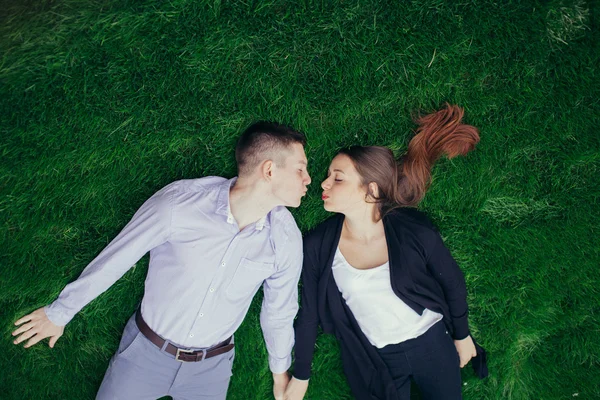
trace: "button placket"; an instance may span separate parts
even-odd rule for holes
[[[197,318],[191,329],[192,331],[196,331],[196,326],[200,319],[204,319],[205,313],[201,310],[207,308],[205,307],[210,307],[213,300],[208,300],[210,304],[206,304],[206,299],[202,305],[199,311],[200,311],[197,315]],[[234,238],[225,253],[220,264],[221,267],[225,267],[227,264],[225,260],[229,258],[229,254],[231,251],[232,246],[235,242],[237,238]],[[217,283],[220,278],[218,273],[213,279],[209,286],[209,293],[213,293],[216,292],[216,288],[215,281],[217,281]],[[188,336],[191,338],[195,337],[193,333]]]
[[[230,258],[230,254],[234,251],[236,243],[239,239],[239,237],[242,232],[238,232],[232,240],[229,245],[221,261],[220,265],[220,269],[226,267]],[[225,271],[221,270],[221,272],[216,274],[213,280],[209,286],[209,293],[215,293],[219,284],[214,284],[220,282],[223,278]],[[192,327],[191,331],[196,332],[197,325],[200,320],[204,320],[205,314],[204,312],[198,312],[196,320]],[[212,296],[213,300],[209,300],[209,304],[206,304],[206,300],[202,305],[200,311],[206,308],[211,306],[211,302],[215,301],[216,297]],[[188,337],[192,338],[194,337],[194,333],[190,333]]]
[[[227,260],[230,258],[229,256],[232,250],[230,249],[234,248],[234,246],[238,240],[239,233],[234,236],[234,237],[227,248],[223,257],[221,260],[220,266],[224,268],[227,264]]]

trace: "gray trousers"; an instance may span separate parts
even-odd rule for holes
[[[198,399],[203,400],[225,400],[230,378],[232,374],[232,366],[235,353],[235,349],[223,354],[197,362],[178,362],[174,356],[160,349],[146,338],[139,330],[135,322],[135,313],[127,323],[117,351],[110,361],[108,369],[97,394],[96,400],[116,400],[120,399],[135,400],[154,400],[164,396],[171,396],[176,400]],[[166,341],[163,349],[170,342]]]

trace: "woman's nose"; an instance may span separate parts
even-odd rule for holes
[[[330,187],[329,180],[330,179],[325,179],[321,184],[322,189],[326,190]]]

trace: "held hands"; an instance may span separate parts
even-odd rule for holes
[[[273,372],[273,378],[274,382],[273,389],[273,393],[275,400],[284,400],[284,394],[290,380],[287,372],[277,374]]]
[[[302,400],[306,393],[308,386],[309,380],[299,380],[294,377],[293,376],[288,385],[284,395],[283,400]]]
[[[21,335],[12,343],[18,344],[28,339],[28,342],[24,345],[25,349],[48,337],[50,338],[49,347],[53,348],[56,342],[63,334],[64,330],[64,326],[58,326],[52,323],[48,318],[42,307],[23,317],[15,322],[15,325],[22,325],[11,334],[14,336]]]
[[[467,337],[461,340],[454,340],[454,343],[460,358],[460,367],[462,368],[469,362],[471,358],[477,355],[476,349],[471,336],[467,336]]]

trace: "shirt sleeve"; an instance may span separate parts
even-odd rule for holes
[[[269,366],[272,373],[282,373],[288,370],[291,365],[291,352],[294,345],[294,337],[293,322],[298,310],[298,283],[301,271],[303,254],[302,253],[302,238],[299,230],[295,227],[296,233],[289,238],[281,250],[276,250],[276,262],[277,272],[264,281],[263,287],[264,297],[261,310],[260,321],[269,357]]]
[[[427,266],[442,289],[448,305],[454,329],[453,337],[457,340],[461,340],[469,336],[467,295],[465,279],[463,274],[447,247],[444,244],[439,232],[436,229],[434,237],[434,243],[427,262]]]
[[[63,289],[58,298],[44,309],[50,321],[59,326],[64,326],[86,305],[106,290],[129,270],[144,254],[168,240],[171,228],[171,223],[173,194],[171,188],[167,186],[148,199],[135,214],[131,220],[118,235],[83,271],[77,280],[69,284]]]
[[[302,380],[309,380],[311,373],[311,367],[318,330],[319,321],[318,314],[318,275],[316,271],[317,266],[311,256],[310,249],[307,248],[307,241],[305,240],[304,256],[301,282],[302,282],[301,305],[295,324],[296,345],[294,351],[295,359],[293,376],[297,379]]]

